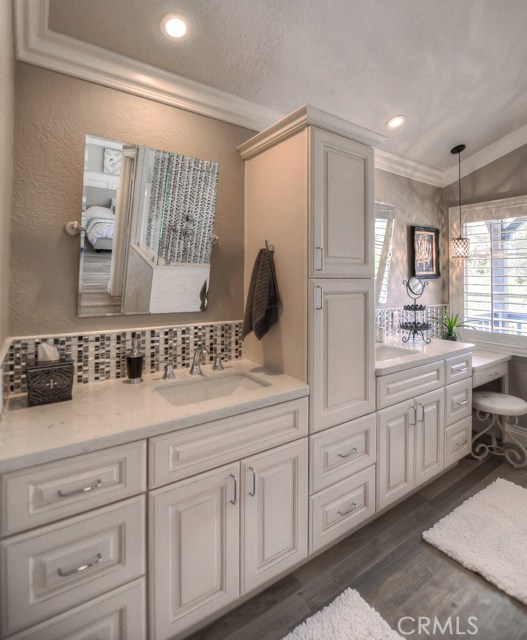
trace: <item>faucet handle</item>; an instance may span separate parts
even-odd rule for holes
[[[214,362],[212,368],[212,370],[217,371],[223,371],[224,369],[222,362],[221,354],[217,353],[215,356]]]

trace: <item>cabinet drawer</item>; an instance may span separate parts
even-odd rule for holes
[[[146,441],[141,441],[4,474],[0,479],[0,493],[4,507],[0,511],[0,535],[7,535],[25,530],[61,519],[135,495],[146,490]]]
[[[445,387],[446,409],[446,425],[450,426],[462,419],[471,416],[472,408],[472,379],[467,379]]]
[[[508,363],[506,362],[497,365],[480,370],[474,371],[473,376],[473,387],[477,387],[493,380],[498,379],[502,377],[507,375],[508,371]]]
[[[321,492],[310,498],[310,553],[320,549],[357,526],[375,513],[375,464]]]
[[[145,579],[141,578],[135,581],[48,620],[25,631],[10,637],[9,640],[74,640],[146,640],[145,621],[146,606],[145,601]]]
[[[376,459],[376,422],[375,413],[327,430],[318,434],[310,436],[310,493],[315,493],[364,469],[375,463]]]
[[[377,377],[377,408],[381,409],[412,398],[423,393],[437,389],[444,385],[444,360],[439,361],[419,366],[406,370],[382,376]]]
[[[239,459],[243,457],[293,440],[306,435],[308,430],[307,397],[254,411],[150,439],[149,487],[157,487],[222,465]]]
[[[472,427],[472,417],[470,416],[446,428],[445,433],[445,466],[448,467],[470,453],[471,449]]]
[[[145,500],[142,495],[115,505],[111,505],[65,521],[7,539],[0,543],[1,594],[0,605],[1,633],[5,636],[58,614],[144,574],[145,538]]]
[[[472,377],[472,354],[470,353],[469,353],[445,359],[445,384],[448,385],[466,378]]]

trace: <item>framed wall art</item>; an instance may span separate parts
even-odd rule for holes
[[[418,277],[435,278],[440,278],[439,237],[439,229],[431,227],[411,226],[412,250],[412,274]]]

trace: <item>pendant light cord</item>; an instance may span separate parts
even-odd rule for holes
[[[459,233],[459,237],[462,237],[462,226],[461,205],[461,181],[460,164],[460,160],[461,152],[459,152],[458,157],[458,185],[459,207],[459,218],[460,224]]]

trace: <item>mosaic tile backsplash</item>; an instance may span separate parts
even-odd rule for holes
[[[400,322],[413,321],[413,312],[405,311],[402,307],[396,308],[376,309],[376,326],[382,326],[385,330],[386,337],[398,337],[408,333],[404,330],[400,330]],[[443,333],[442,325],[438,322],[433,321],[442,319],[444,311],[449,312],[449,305],[433,305],[427,306],[424,312],[423,322],[431,322],[431,328],[427,333],[429,337],[436,338],[441,338]]]
[[[197,346],[204,345],[208,351],[207,361],[212,363],[214,354],[220,353],[225,361],[242,358],[242,321],[157,328],[151,328],[100,333],[88,333],[75,335],[45,336],[13,339],[3,363],[3,395],[4,401],[9,395],[27,392],[26,373],[26,363],[34,360],[38,350],[38,345],[51,339],[61,355],[66,354],[74,360],[74,383],[79,384],[126,377],[126,353],[130,350],[133,334],[138,338],[141,352],[145,354],[144,373],[153,373],[162,370],[165,363],[170,362],[177,368],[189,367],[191,358]]]

